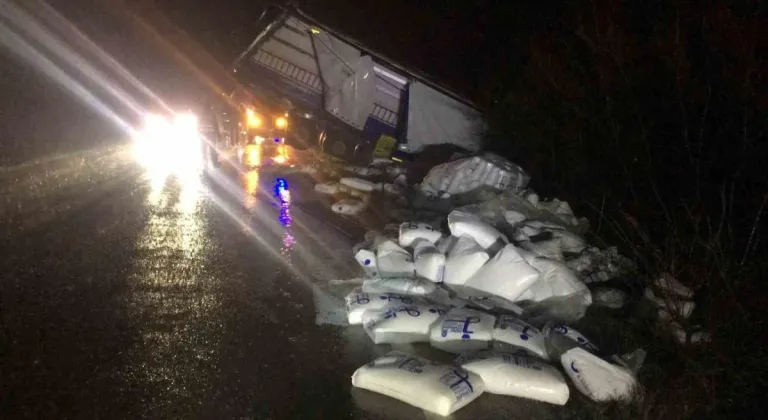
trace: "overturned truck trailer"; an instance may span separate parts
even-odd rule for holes
[[[326,153],[351,161],[365,161],[373,155],[384,157],[400,152],[417,153],[429,145],[450,144],[474,152],[479,148],[483,122],[481,113],[471,103],[420,74],[377,53],[353,39],[317,21],[296,8],[271,7],[266,10],[259,21],[260,33],[235,62],[234,71],[237,79],[262,106],[283,106],[291,110],[289,144],[316,146]]]

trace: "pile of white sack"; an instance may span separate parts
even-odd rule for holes
[[[437,363],[417,356],[397,352],[388,354],[358,369],[352,379],[354,386],[377,392],[441,415],[448,415],[470,403],[484,392],[525,398],[561,405],[568,401],[569,389],[565,376],[569,377],[579,391],[596,401],[628,398],[637,386],[634,372],[628,368],[608,361],[590,341],[566,325],[583,317],[592,300],[589,289],[562,261],[542,256],[519,246],[491,225],[472,213],[455,209],[447,218],[449,230],[446,235],[435,227],[424,223],[401,223],[397,239],[373,232],[366,235],[366,241],[354,247],[353,252],[368,278],[345,298],[350,325],[360,325],[375,344],[428,343],[434,348],[457,356],[452,364]],[[538,316],[533,326],[527,317],[529,308],[535,308]],[[550,321],[541,325],[542,307],[546,318]]]

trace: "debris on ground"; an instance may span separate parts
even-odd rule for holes
[[[544,200],[527,187],[531,178],[518,166],[491,153],[438,161],[421,180],[416,176],[405,178],[403,167],[379,159],[368,167],[345,166],[344,170],[357,175],[315,185],[317,192],[343,198],[331,206],[334,212],[352,215],[369,208],[384,213],[383,230],[366,234],[366,239],[352,250],[367,278],[346,296],[347,322],[362,327],[375,344],[427,343],[434,351],[460,355],[452,368],[411,354],[393,353],[360,368],[353,377],[353,385],[390,396],[437,414],[450,414],[482,394],[483,383],[487,392],[563,405],[570,399],[565,377],[584,395],[597,402],[629,398],[639,387],[636,377],[646,354],[641,348],[625,356],[607,356],[582,334],[568,325],[582,321],[592,304],[618,310],[628,305],[629,293],[614,284],[635,272],[634,264],[614,247],[603,249],[590,246],[585,237],[590,223],[576,216],[567,202],[556,199]],[[681,327],[694,309],[693,292],[671,276],[664,275],[645,290],[645,297],[656,305],[660,320],[680,342],[706,340],[707,334],[692,327]],[[454,383],[445,378],[455,375]]]

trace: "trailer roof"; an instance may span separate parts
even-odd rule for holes
[[[278,6],[283,12],[277,20],[283,20],[292,15],[297,18],[344,41],[365,53],[406,74],[412,78],[434,89],[447,96],[473,108],[478,109],[476,105],[466,98],[435,82],[423,73],[401,64],[394,60],[372,49],[353,38],[343,33],[320,22],[294,5],[290,6]],[[251,52],[256,47],[267,32],[273,29],[270,25],[258,35],[245,51],[237,58],[236,63]],[[259,18],[263,19],[267,11]]]

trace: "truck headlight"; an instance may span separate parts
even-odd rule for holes
[[[284,129],[287,128],[288,124],[288,120],[284,117],[279,117],[275,119],[275,126],[280,129]]]
[[[246,122],[248,127],[251,128],[257,128],[261,126],[262,122],[261,118],[255,111],[251,109],[247,109],[246,112]]]

